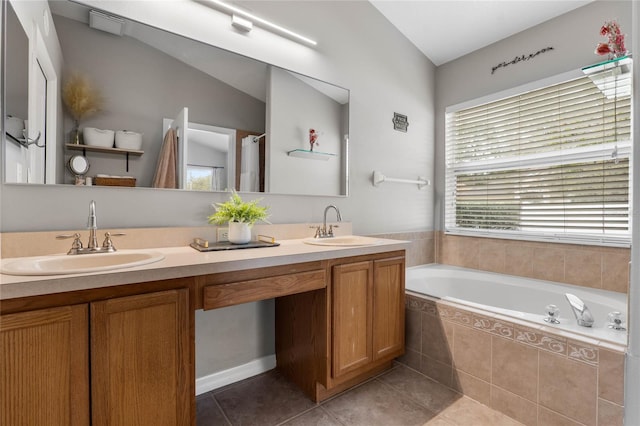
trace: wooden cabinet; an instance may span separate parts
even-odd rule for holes
[[[109,425],[124,424],[147,425],[193,425],[193,385],[191,319],[188,289],[183,288],[109,299],[82,304],[2,315],[0,322],[1,347],[0,352],[0,425]]]
[[[278,369],[316,401],[325,399],[390,367],[394,358],[404,353],[404,298],[405,264],[404,251],[334,260],[329,265],[331,279],[326,291],[289,296],[276,299],[276,350]]]
[[[341,381],[340,378],[352,372],[357,372],[370,367],[380,360],[390,360],[404,353],[404,257],[392,258],[338,265],[333,267],[333,275],[331,302],[332,306],[332,377],[336,383]]]
[[[90,425],[89,404],[88,314],[87,304],[83,304],[4,315],[0,319],[0,424],[17,426],[22,425]]]
[[[179,289],[100,301],[91,304],[91,345],[92,409],[93,425],[133,424],[138,425],[187,425],[191,423],[190,414],[191,401],[190,382],[192,378],[190,372],[190,328],[188,294],[188,289]]]
[[[405,329],[405,263],[404,258],[394,258],[374,261],[374,282],[372,299],[373,309],[372,340],[374,360],[396,357],[404,353]]]
[[[368,364],[373,360],[372,353],[372,296],[373,280],[372,261],[333,266],[332,275],[332,328],[331,332],[332,350],[332,377],[337,378]]]

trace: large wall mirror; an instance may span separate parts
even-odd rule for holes
[[[347,166],[349,99],[348,90],[165,31],[68,1],[10,1],[6,3],[5,50],[5,75],[4,178],[6,183],[82,184],[89,176],[93,184],[106,185],[171,188],[205,191],[221,191],[233,188],[239,191],[331,196],[347,196]],[[69,166],[70,158],[84,156],[90,165],[86,175],[74,175]]]

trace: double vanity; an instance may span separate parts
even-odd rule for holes
[[[103,269],[99,263],[94,271],[61,275],[0,275],[1,390],[0,424],[46,424],[97,425],[119,423],[143,425],[195,425],[195,312],[275,298],[275,335],[277,368],[313,400],[319,402],[390,367],[394,358],[404,353],[404,321],[405,241],[343,236],[319,245],[300,239],[281,240],[278,247],[201,253],[189,247],[167,247],[83,256],[47,256],[38,259],[51,261],[43,267],[77,267],[73,259],[118,255],[126,257],[125,263],[132,255],[155,256],[152,261]],[[14,258],[25,268],[34,259]]]

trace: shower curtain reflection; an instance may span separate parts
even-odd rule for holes
[[[259,192],[259,145],[257,141],[257,135],[250,135],[242,139],[241,165],[240,186],[239,190],[245,192]]]

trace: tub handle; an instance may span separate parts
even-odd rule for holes
[[[546,306],[545,311],[545,312],[547,316],[544,320],[546,322],[553,324],[559,324],[560,322],[558,318],[560,314],[560,310],[556,305],[552,304]]]

